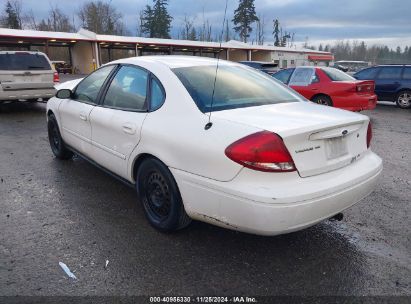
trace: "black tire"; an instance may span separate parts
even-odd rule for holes
[[[73,152],[68,149],[67,148],[64,143],[59,131],[59,129],[57,121],[54,115],[52,113],[48,118],[48,134],[50,146],[53,153],[56,157],[56,158],[64,160],[71,159],[73,156]]]
[[[407,109],[411,108],[411,91],[409,90],[405,90],[400,92],[399,92],[397,96],[396,97],[396,103],[399,108],[403,109]]]
[[[154,158],[150,158],[143,161],[137,170],[136,179],[136,188],[139,199],[143,206],[146,217],[151,225],[155,228],[163,232],[168,232],[178,230],[187,226],[191,223],[191,219],[185,211],[181,196],[177,185],[170,171],[163,163]]]
[[[323,105],[329,106],[333,106],[333,105],[332,101],[330,97],[326,95],[317,95],[312,98],[312,102]]]

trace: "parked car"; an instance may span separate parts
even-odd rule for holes
[[[236,230],[263,235],[273,235],[299,230],[331,217],[359,201],[372,191],[382,170],[382,160],[370,150],[371,126],[367,116],[313,104],[269,76],[237,63],[220,60],[216,74],[216,59],[182,56],[146,56],[118,60],[105,65],[83,79],[61,84],[58,93],[47,104],[48,133],[52,152],[58,159],[70,159],[75,153],[90,161],[135,189],[148,221],[158,230],[171,231],[185,227],[194,219]]]
[[[376,108],[377,97],[374,92],[374,81],[359,81],[343,72],[337,69],[328,67],[300,67],[296,68],[291,68],[279,71],[272,76],[288,85],[306,98],[316,103],[354,111],[368,110]]]
[[[240,63],[251,67],[271,75],[278,71],[278,64],[276,63],[271,62],[255,61],[240,61]]]
[[[0,102],[18,100],[36,101],[41,98],[44,102],[54,95],[56,91],[54,85],[59,82],[59,77],[56,71],[52,69],[50,61],[46,55],[40,52],[12,51],[0,51]]]
[[[354,74],[354,78],[361,80],[369,79],[375,81],[375,90],[379,100],[395,102],[401,108],[406,109],[411,108],[411,65],[381,65],[364,69]]]
[[[52,65],[53,65],[55,70],[60,74],[71,74],[72,72],[72,66],[64,61],[52,61]]]

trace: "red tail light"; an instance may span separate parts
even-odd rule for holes
[[[372,129],[371,122],[369,122],[367,132],[367,138],[366,136],[367,143],[367,148],[369,148],[371,143],[372,135]]]
[[[255,133],[245,137],[235,142],[226,148],[225,153],[228,158],[244,166],[254,170],[269,172],[290,172],[296,170],[294,163],[290,154],[285,146],[283,141],[277,134],[266,131]]]
[[[60,80],[58,72],[55,71],[53,77],[53,82],[58,83],[60,82]]]

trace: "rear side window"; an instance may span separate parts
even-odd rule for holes
[[[281,70],[272,76],[284,83],[287,84],[294,69],[284,69],[286,70]]]
[[[23,52],[18,52],[13,54],[0,54],[0,70],[51,70],[51,66],[45,56],[41,54],[35,54]]]
[[[411,67],[405,67],[403,73],[403,79],[407,80],[411,80]]]
[[[379,73],[377,78],[380,79],[398,79],[401,77],[402,67],[382,67]]]
[[[360,80],[373,80],[377,74],[378,68],[369,68],[365,69],[356,73],[354,77]]]
[[[165,95],[161,86],[158,80],[153,77],[152,76],[151,89],[151,111],[154,111],[160,108],[164,102],[165,98]]]
[[[128,66],[122,66],[112,81],[106,94],[104,101],[104,106],[127,110],[141,111],[146,109],[147,83],[148,83],[148,72],[139,68]]]

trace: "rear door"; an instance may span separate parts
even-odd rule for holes
[[[376,89],[375,90],[378,96],[378,99],[384,101],[392,101],[395,99],[397,92],[401,85],[401,76],[403,68],[402,66],[385,66],[380,68],[379,72],[375,80]]]
[[[96,107],[91,113],[93,156],[94,160],[104,167],[120,176],[127,178],[127,166],[130,155],[139,142],[143,123],[147,115],[150,95],[150,73],[146,70],[135,66],[123,65],[117,72],[110,84],[100,106]]]
[[[49,89],[54,87],[53,76],[54,72],[51,67],[49,60],[42,53],[22,52],[11,52],[9,53],[4,53],[0,54],[0,85],[3,91],[31,90],[36,89]]]
[[[114,70],[115,66],[112,65],[103,67],[91,74],[80,82],[74,90],[72,98],[63,100],[60,105],[59,111],[61,122],[62,135],[65,142],[86,156],[91,156],[91,131],[90,114],[98,102],[99,95],[102,88],[110,73]]]

